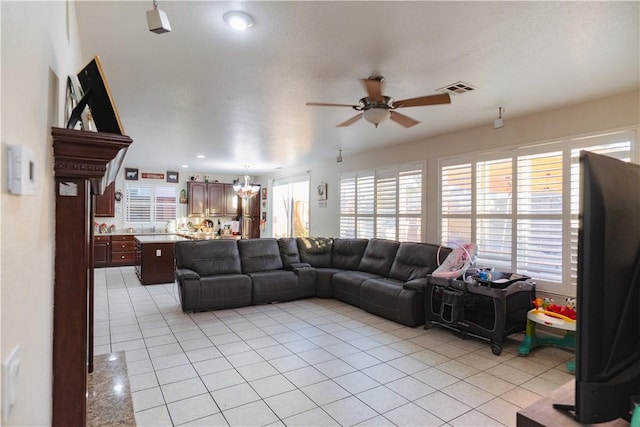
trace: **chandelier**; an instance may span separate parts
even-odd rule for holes
[[[237,178],[234,182],[233,187],[239,197],[245,200],[249,199],[255,196],[259,193],[260,189],[260,184],[249,184],[249,175],[244,175],[244,184],[241,184]]]

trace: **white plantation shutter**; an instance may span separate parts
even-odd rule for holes
[[[345,174],[340,177],[340,237],[374,238],[372,237],[405,241],[420,241],[422,234],[422,177],[424,168],[422,164],[411,164],[371,171],[363,171],[352,174]]]
[[[472,187],[472,163],[462,163],[441,167],[441,231],[442,243],[449,245],[460,244],[471,241]]]
[[[631,161],[632,135],[614,135],[614,139],[608,138],[601,138],[601,145],[591,145],[580,148],[571,149],[571,204],[570,208],[571,212],[570,239],[571,243],[570,264],[570,279],[572,284],[575,285],[577,281],[577,248],[579,221],[578,217],[579,211],[579,190],[580,186],[579,159],[580,150],[590,151],[595,153],[612,157],[627,162]],[[610,142],[613,141],[622,141],[620,142]]]
[[[175,186],[162,186],[147,184],[127,184],[125,194],[125,221],[127,224],[144,223],[163,223],[171,220],[175,220],[177,215],[177,190]]]
[[[422,237],[422,196],[423,192],[422,181],[423,171],[422,167],[419,168],[409,165],[406,170],[400,170],[398,177],[398,235],[397,239],[400,241],[420,242]]]
[[[440,234],[443,242],[451,246],[465,242],[478,243],[478,264],[491,266],[503,271],[516,271],[533,277],[541,290],[574,295],[577,272],[577,243],[579,219],[579,152],[584,149],[630,162],[635,151],[635,134],[631,131],[621,131],[603,135],[584,137],[548,144],[520,148],[492,153],[474,154],[441,162],[440,169],[441,190],[440,199]]]

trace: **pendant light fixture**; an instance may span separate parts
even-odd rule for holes
[[[250,178],[248,174],[248,166],[244,166],[247,170],[247,174],[244,175],[244,182],[245,183],[241,184],[239,178],[234,181],[233,187],[238,196],[244,200],[251,199],[259,193],[260,189],[260,184],[250,184],[249,180]]]

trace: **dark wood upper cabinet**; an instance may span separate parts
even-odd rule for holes
[[[105,189],[102,195],[98,195],[92,196],[95,198],[94,203],[94,217],[115,217],[115,182],[111,182]]]
[[[238,196],[232,184],[224,184],[225,194],[225,211],[227,216],[236,216],[240,214],[241,204],[241,200]]]
[[[199,182],[187,182],[188,202],[188,216],[204,216],[206,207],[207,199],[207,184]]]
[[[224,184],[218,183],[207,183],[207,209],[205,212],[205,216],[225,216],[224,189]]]

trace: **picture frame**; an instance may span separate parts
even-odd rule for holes
[[[173,171],[167,171],[166,174],[166,182],[171,183],[178,183],[179,181],[179,172]]]
[[[261,198],[262,200],[266,200],[267,198],[267,188],[265,187],[264,186],[261,190]]]
[[[323,182],[321,182],[317,187],[317,199],[318,201],[322,201],[327,200],[327,184]]]
[[[139,179],[139,175],[138,170],[137,168],[125,168],[125,180],[137,180]]]

